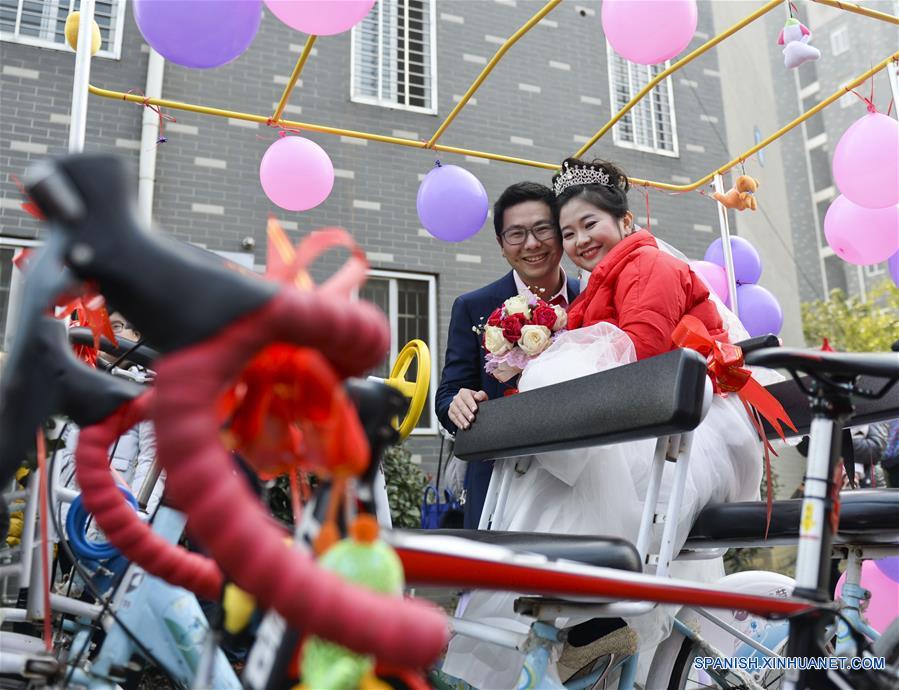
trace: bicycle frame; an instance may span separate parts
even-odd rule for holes
[[[759,653],[774,656],[779,652],[757,642],[712,614],[705,608],[742,609],[764,618],[791,618],[785,653],[789,656],[827,656],[823,641],[837,630],[839,654],[858,653],[847,624],[841,619],[839,629],[831,624],[837,608],[828,597],[828,571],[820,566],[831,557],[833,533],[833,477],[839,458],[839,434],[834,431],[845,425],[853,410],[848,388],[840,395],[817,388],[813,400],[813,417],[797,564],[797,579],[792,598],[746,597],[717,587],[702,587],[666,578],[672,558],[674,521],[666,521],[664,516],[679,514],[692,434],[658,439],[640,528],[637,548],[645,565],[656,565],[656,575],[639,575],[560,562],[552,564],[538,556],[529,556],[511,564],[509,556],[491,552],[495,547],[478,544],[464,553],[417,539],[442,539],[436,536],[393,540],[412,583],[422,585],[470,586],[476,588],[561,594],[571,599],[591,601],[569,601],[562,606],[519,599],[515,610],[537,618],[528,635],[509,633],[482,624],[454,619],[453,631],[526,653],[519,687],[556,688],[561,686],[546,674],[546,660],[553,646],[561,646],[559,631],[550,624],[559,616],[614,617],[640,615],[654,609],[655,602],[680,604],[693,609]],[[841,602],[854,629],[876,640],[878,634],[859,619],[858,602],[864,591],[859,587],[861,554],[851,559]],[[657,512],[656,507],[665,459],[676,461],[676,475],[665,515]],[[480,529],[489,529],[492,514],[502,510],[508,491],[491,481]],[[785,676],[786,689],[809,688],[815,671],[792,671]],[[666,522],[659,555],[647,553],[653,523]],[[630,657],[620,676],[619,690],[632,689],[635,657]],[[581,688],[598,681],[604,672],[597,671],[564,687]],[[700,642],[698,634],[678,622],[679,634]],[[484,554],[471,556],[472,549]],[[881,554],[891,549],[875,549]],[[782,647],[783,637],[774,647]]]

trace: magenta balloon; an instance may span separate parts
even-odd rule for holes
[[[283,23],[295,29],[311,35],[332,35],[347,31],[361,21],[371,10],[377,0],[264,0],[267,7]]]
[[[726,304],[729,298],[729,290],[726,272],[724,268],[718,265],[708,261],[693,261],[689,263],[691,269],[701,277],[709,288],[712,291]]]
[[[265,153],[260,164],[260,181],[266,195],[273,203],[289,211],[304,211],[316,207],[328,197],[333,188],[334,178],[333,164],[325,151],[317,144],[309,139],[293,136],[286,136],[274,142]]]
[[[454,165],[437,165],[426,175],[419,188],[417,196],[417,209],[419,218],[425,229],[438,239],[451,242],[460,242],[476,234],[484,224],[488,211],[488,197],[482,184],[471,172]]]
[[[683,51],[689,44],[695,33],[697,25],[697,8],[695,0],[604,0],[601,9],[602,26],[606,38],[618,54],[634,63],[652,65],[664,62]]]
[[[877,568],[892,581],[899,583],[899,557],[892,557],[872,561]]]
[[[135,0],[133,4],[135,21],[147,43],[167,60],[186,67],[201,69],[218,67],[235,59],[247,49],[253,40],[260,25],[262,10],[261,0]]]
[[[882,208],[899,204],[899,121],[880,113],[868,113],[851,125],[841,137],[834,151],[832,165],[834,181],[842,194],[857,205],[870,208]]]
[[[751,337],[764,335],[769,333],[778,334],[783,326],[783,312],[775,296],[766,289],[758,285],[747,284],[737,286],[738,317]]]
[[[853,203],[841,194],[832,202],[825,215],[824,224],[825,236],[828,244],[838,256],[850,263],[858,265],[869,265],[884,262],[899,249],[899,205],[877,209],[863,207]]]
[[[762,272],[761,259],[757,251],[749,241],[741,237],[734,236],[730,238],[731,250],[733,259],[735,279],[738,284],[755,284],[759,279]],[[719,238],[712,242],[705,253],[704,260],[725,268],[725,261],[722,240]]]
[[[893,255],[892,255],[888,261],[888,266],[890,275],[895,285],[899,288],[899,250]]]
[[[864,614],[872,628],[883,634],[899,614],[899,584],[880,571],[873,561],[866,561],[862,563],[861,579],[860,585],[871,593],[871,599]],[[836,587],[835,598],[839,599],[847,574],[843,573],[839,579]]]

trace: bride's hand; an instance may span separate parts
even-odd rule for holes
[[[451,421],[460,429],[468,429],[470,425],[474,420],[478,408],[478,404],[487,400],[489,396],[483,391],[476,391],[469,389],[461,388],[454,397],[451,403],[448,411],[448,415]]]

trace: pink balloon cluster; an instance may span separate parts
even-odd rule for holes
[[[741,237],[730,237],[737,294],[738,317],[751,336],[765,335],[769,333],[778,334],[783,327],[783,313],[777,298],[769,291],[756,283],[760,279],[762,268],[760,256],[751,243]],[[702,261],[692,261],[689,266],[727,306],[731,306],[730,296],[722,241],[718,238],[709,246]]]
[[[851,125],[841,137],[835,149],[832,164],[834,181],[842,194],[831,203],[824,220],[824,229],[827,242],[837,255],[853,265],[868,265],[880,263],[899,253],[899,122],[883,114],[871,111]]]
[[[374,5],[376,0],[264,0],[265,4],[276,17],[290,27],[311,35],[332,35],[345,32],[364,19]]]
[[[677,55],[687,47],[695,34],[698,19],[696,0],[604,0],[601,9],[601,19],[605,37],[617,53],[631,62],[649,65],[659,64]]]
[[[317,143],[299,136],[285,136],[271,144],[261,160],[260,167],[260,182],[267,197],[278,206],[289,211],[305,211],[320,205],[329,195],[334,185],[334,168],[329,156]]]

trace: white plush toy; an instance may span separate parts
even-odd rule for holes
[[[809,44],[811,33],[809,29],[796,19],[791,17],[787,21],[778,38],[778,45],[784,45],[783,53],[785,66],[790,69],[796,68],[808,61],[813,61],[819,59],[821,55],[820,51]]]

